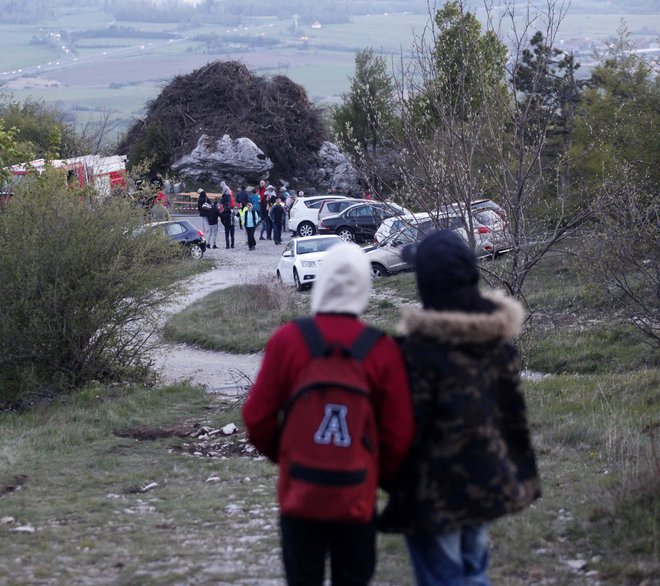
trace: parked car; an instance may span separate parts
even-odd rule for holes
[[[187,249],[190,255],[193,259],[198,260],[202,258],[207,247],[207,244],[202,231],[195,228],[191,222],[187,220],[178,220],[174,221],[169,221],[157,222],[149,224],[150,228],[161,230],[163,234],[172,240],[178,242]]]
[[[484,198],[472,201],[471,205],[472,211],[490,210],[494,212],[499,216],[500,216],[505,223],[507,222],[507,215],[505,210],[500,205],[493,201],[489,199],[482,199]]]
[[[469,243],[467,232],[460,215],[454,214],[448,214],[435,220],[425,217],[407,218],[407,223],[381,240],[364,249],[371,264],[373,278],[379,278],[414,268],[401,258],[403,248],[406,244],[420,240],[430,233],[438,229],[448,229],[456,231],[466,243]],[[477,257],[482,257],[492,254],[495,250],[492,240],[492,231],[486,226],[480,224],[477,220],[473,219],[474,238],[475,242],[474,252]]]
[[[318,216],[319,210],[324,201],[347,199],[343,196],[339,195],[316,195],[318,196],[297,197],[289,211],[288,227],[289,231],[300,236],[310,236],[315,234],[317,230]]]
[[[345,197],[347,198],[328,200],[323,201],[319,209],[317,222],[326,217],[326,216],[339,214],[347,208],[355,204],[365,202],[362,199]]]
[[[435,225],[428,221],[417,225],[404,227],[390,234],[379,242],[364,248],[365,253],[371,265],[372,278],[377,279],[414,268],[410,263],[405,262],[402,258],[402,250],[408,244],[420,240],[436,229]]]
[[[413,214],[410,214],[398,216],[393,216],[384,220],[378,228],[374,236],[375,243],[381,242],[392,234],[400,231],[406,227],[413,226],[428,221],[431,216],[427,213],[417,213]]]
[[[484,208],[473,211],[474,218],[481,224],[489,228],[490,232],[489,238],[493,245],[493,254],[497,255],[511,250],[512,242],[512,238],[508,229],[508,225],[503,216],[491,208]]]
[[[318,230],[319,234],[336,234],[346,241],[356,241],[372,240],[380,224],[387,218],[397,215],[405,215],[411,212],[394,204],[379,202],[367,201],[350,206],[337,215],[327,216],[319,221]]]
[[[276,273],[277,277],[284,283],[294,285],[297,291],[310,287],[316,278],[317,271],[329,249],[343,240],[337,235],[314,235],[316,236],[300,237],[294,238],[287,243],[279,260]]]

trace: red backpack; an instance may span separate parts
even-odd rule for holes
[[[280,431],[279,457],[280,473],[278,492],[282,513],[305,519],[348,522],[368,521],[374,516],[379,466],[379,452],[377,428],[369,383],[362,362],[384,332],[369,327],[365,328],[350,348],[339,345],[328,345],[323,339],[312,317],[295,321],[305,340],[312,358],[298,374],[293,392],[285,406]]]

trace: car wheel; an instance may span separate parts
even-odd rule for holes
[[[306,221],[301,222],[297,229],[298,235],[302,237],[310,236],[315,235],[316,229],[313,223]]]
[[[199,260],[203,257],[204,251],[201,246],[202,245],[196,244],[194,244],[190,246],[190,253],[191,257],[195,260]]]
[[[372,263],[371,268],[371,273],[372,279],[379,279],[388,276],[389,272],[387,270],[382,264],[378,263]]]
[[[352,231],[350,228],[344,227],[345,228],[341,228],[337,231],[337,235],[345,241],[350,242],[354,241],[354,236]]]
[[[304,288],[304,287],[300,280],[298,273],[296,269],[293,270],[293,275],[294,283],[296,291],[301,292]]]

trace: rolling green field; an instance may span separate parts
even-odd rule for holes
[[[410,48],[413,35],[421,33],[428,22],[428,15],[398,14],[377,14],[353,18],[350,23],[324,26],[318,30],[304,25],[293,31],[292,19],[261,18],[250,21],[244,27],[230,28],[204,24],[184,27],[173,23],[114,22],[111,15],[93,10],[75,14],[64,11],[47,28],[34,25],[0,25],[0,91],[21,100],[31,96],[57,105],[83,123],[88,120],[90,111],[109,111],[123,128],[142,113],[147,100],[154,99],[174,76],[187,74],[213,60],[239,60],[262,75],[283,74],[304,86],[313,102],[336,103],[349,88],[349,79],[353,72],[355,52],[361,48],[372,47],[396,63],[399,55]],[[568,12],[561,25],[558,43],[571,43],[578,39],[589,47],[590,39],[597,43],[613,36],[624,18],[634,40],[647,40],[660,32],[660,6],[656,14],[617,14]],[[80,39],[68,47],[65,41],[34,45],[33,39],[41,39],[49,31],[99,31],[98,37]],[[101,36],[100,32],[112,24],[135,30],[136,37]],[[275,47],[241,48],[241,44],[260,36],[281,44]],[[224,45],[209,52],[206,40],[212,36],[225,39]],[[177,34],[175,40],[148,36],[158,31]]]

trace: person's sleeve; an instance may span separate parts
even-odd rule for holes
[[[379,426],[381,463],[381,484],[385,485],[392,479],[404,460],[412,443],[414,431],[414,421],[408,379],[404,363],[399,349],[394,340],[388,337],[379,344],[382,348],[380,368],[381,373],[380,379],[382,392],[378,394],[378,401],[376,407]]]
[[[279,411],[284,401],[284,394],[286,390],[283,383],[282,361],[280,355],[280,349],[284,347],[280,331],[273,335],[266,346],[261,366],[254,384],[242,409],[242,414],[248,434],[248,439],[258,450],[273,462],[277,462],[278,444],[278,419]]]
[[[540,493],[538,486],[538,471],[527,416],[527,411],[520,379],[520,359],[517,352],[513,346],[507,345],[502,348],[500,355],[500,377],[497,388],[496,401],[501,420],[500,427],[509,451],[509,455],[517,464],[517,475],[519,483],[527,483]]]

